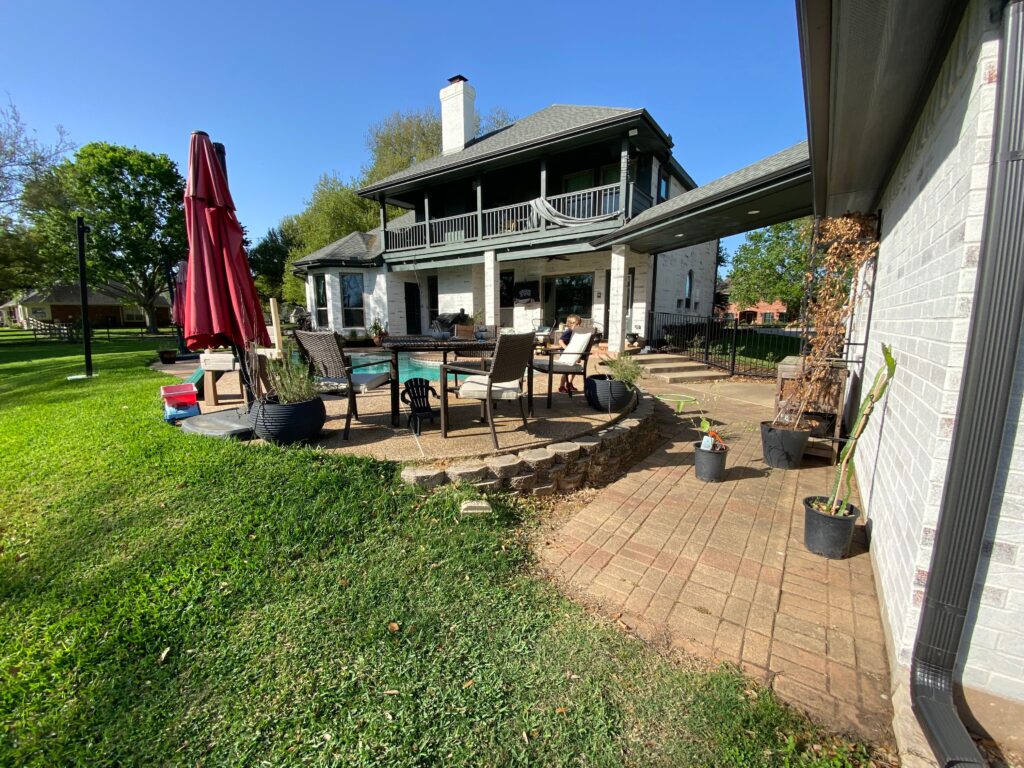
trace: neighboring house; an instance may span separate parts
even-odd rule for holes
[[[486,324],[529,330],[536,326],[563,322],[570,313],[590,319],[606,336],[611,350],[622,350],[626,332],[645,333],[650,311],[709,315],[712,310],[717,240],[655,251],[593,245],[594,239],[610,233],[651,207],[696,186],[672,155],[672,141],[644,109],[554,105],[477,139],[470,138],[474,121],[474,89],[459,75],[441,91],[443,153],[361,189],[360,194],[381,204],[381,226],[372,232],[354,233],[295,262],[296,273],[306,276],[308,305],[317,327],[360,332],[377,318],[387,322],[392,333],[423,333],[438,313],[478,314]],[[409,211],[388,222],[385,204]]]
[[[72,323],[81,320],[81,298],[79,285],[57,285],[51,288],[32,291],[5,303],[0,308],[6,325],[28,328],[30,319],[46,322]],[[108,327],[141,327],[145,325],[145,316],[142,309],[130,295],[124,287],[116,283],[108,283],[94,288],[90,288],[88,297],[90,322],[97,328]],[[157,299],[157,325],[170,325],[170,303],[162,296]]]
[[[742,308],[731,302],[726,305],[724,310],[715,309],[715,313],[727,320],[738,319],[741,324],[763,325],[788,322],[790,318],[786,304],[777,299],[771,302],[759,301],[753,305]],[[730,293],[730,284],[727,279],[718,284],[717,293],[728,300]]]
[[[874,267],[860,277],[864,299],[853,322],[853,351],[851,406],[882,364],[881,343],[890,345],[898,364],[895,379],[863,435],[855,462],[891,671],[894,728],[905,765],[984,765],[964,726],[994,738],[1004,749],[1024,754],[1024,390],[1024,216],[1024,0],[871,0],[796,0],[810,140],[657,206],[598,242],[650,249],[671,241],[685,245],[807,215],[880,214],[879,250]]]

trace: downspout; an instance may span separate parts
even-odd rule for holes
[[[982,766],[986,765],[958,714],[954,698],[954,672],[971,599],[987,521],[1009,403],[1024,308],[1024,275],[1021,256],[1024,248],[1024,142],[1024,0],[1009,0],[1004,4],[993,149],[988,198],[967,349],[949,463],[911,669],[911,699],[913,708],[941,766]]]

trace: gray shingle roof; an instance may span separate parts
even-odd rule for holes
[[[734,172],[665,201],[646,210],[609,235],[600,238],[601,241],[617,240],[623,236],[642,229],[653,222],[685,210],[713,197],[742,188],[747,185],[780,172],[809,163],[808,141],[803,141],[788,148]]]
[[[2,307],[30,304],[63,305],[79,305],[81,298],[79,285],[59,284],[50,288],[34,290],[21,297],[5,303]],[[120,306],[126,304],[134,304],[137,300],[122,286],[113,282],[95,287],[89,287],[88,299],[90,306]],[[166,307],[170,305],[168,299],[161,294],[156,300],[156,305]]]
[[[305,269],[310,267],[334,265],[351,265],[365,263],[367,267],[374,265],[383,251],[379,228],[365,232],[354,232],[295,261],[293,267],[299,269]],[[389,227],[403,227],[415,223],[415,212],[411,211],[389,222]]]
[[[389,186],[398,182],[427,173],[438,171],[494,155],[500,155],[525,145],[634,113],[638,115],[643,114],[643,109],[620,108],[593,106],[559,105],[548,107],[523,118],[512,124],[471,141],[463,150],[447,155],[438,155],[383,179],[359,190],[360,194]]]

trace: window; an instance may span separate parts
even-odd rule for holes
[[[123,320],[127,323],[140,323],[145,322],[145,316],[141,307],[136,305],[137,306],[123,306]]]
[[[499,308],[509,308],[514,306],[514,271],[501,271],[499,274]]]
[[[736,315],[732,312],[726,312],[724,315],[724,319],[727,320],[734,320]]]
[[[663,168],[659,170],[658,193],[658,203],[663,202],[669,198],[670,190],[670,177],[667,171]]]
[[[593,180],[594,178],[593,170],[585,170],[564,175],[562,182],[563,193],[567,193],[581,191],[588,189],[594,186]]]
[[[365,318],[363,304],[363,275],[359,273],[340,273],[343,321],[343,327],[365,327]]]
[[[326,282],[326,276],[321,274],[314,277],[314,304],[316,324],[318,329],[326,329],[328,326],[328,312]]]
[[[774,313],[770,312],[763,312],[761,318],[761,322],[766,324],[774,322],[775,318]]]
[[[693,287],[694,274],[691,269],[687,274],[685,285],[685,306],[687,309],[691,308],[692,301]]]
[[[427,277],[427,286],[428,318],[428,322],[432,323],[437,319],[439,312],[439,298],[438,279],[436,275],[431,275]]]

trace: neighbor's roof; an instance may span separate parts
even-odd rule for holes
[[[56,305],[78,305],[81,301],[80,289],[78,285],[62,284],[50,288],[34,290],[21,297],[5,303],[3,307],[33,304]],[[115,283],[108,283],[95,288],[89,287],[88,299],[90,306],[118,306],[138,303],[125,287]],[[169,306],[169,300],[161,294],[156,301],[157,306]]]
[[[380,258],[383,251],[379,228],[365,232],[353,232],[330,244],[296,260],[292,268],[301,273],[311,267],[342,266],[359,266],[364,267],[377,266],[382,262]],[[403,227],[415,223],[415,212],[411,211],[389,222],[389,226]]]
[[[556,104],[525,117],[508,126],[501,128],[469,142],[463,150],[446,155],[436,156],[360,189],[359,193],[364,195],[387,188],[401,182],[474,163],[478,161],[543,144],[581,132],[628,119],[645,117],[670,148],[672,140],[661,129],[644,109],[569,105]]]

